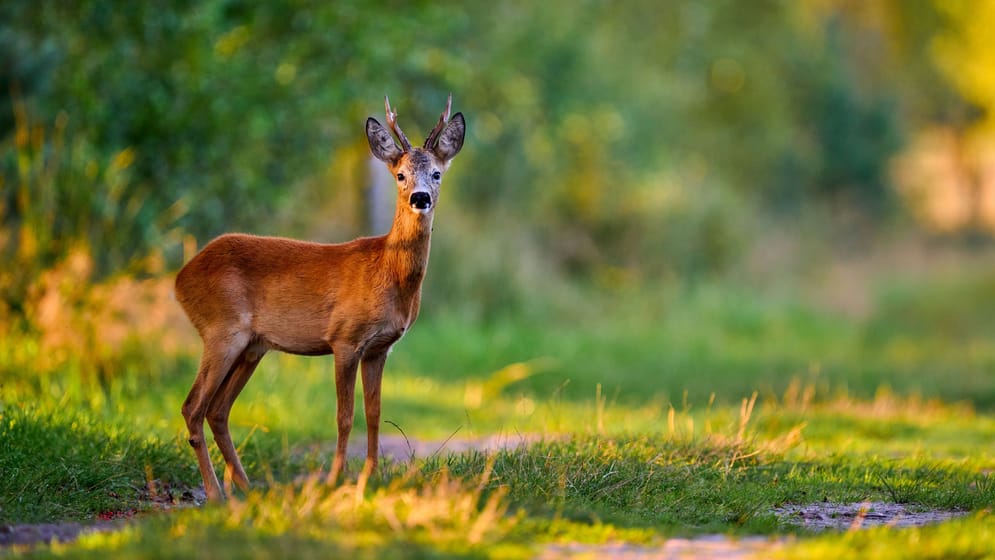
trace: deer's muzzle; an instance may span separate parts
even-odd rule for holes
[[[432,202],[431,195],[426,192],[413,192],[410,197],[409,202],[412,208],[419,210],[428,210],[431,206]]]

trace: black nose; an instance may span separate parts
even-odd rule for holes
[[[415,208],[421,210],[428,209],[431,205],[431,196],[425,192],[415,192],[410,197],[410,205]]]

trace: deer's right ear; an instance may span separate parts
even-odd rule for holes
[[[392,165],[396,163],[403,154],[402,150],[398,147],[391,135],[375,118],[369,117],[366,123],[366,129],[368,141],[373,155],[378,159]]]

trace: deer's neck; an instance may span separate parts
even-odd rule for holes
[[[432,226],[432,214],[415,214],[407,207],[399,203],[390,232],[386,236],[384,251],[384,258],[393,279],[402,285],[419,286],[426,270],[429,255]]]

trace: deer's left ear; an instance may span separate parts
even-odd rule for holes
[[[450,120],[440,134],[437,144],[433,149],[434,154],[442,161],[448,163],[461,149],[463,145],[465,134],[465,121],[461,112],[457,112]]]

